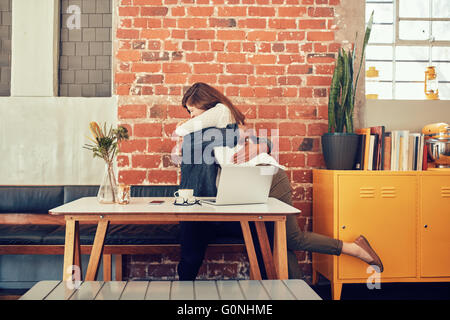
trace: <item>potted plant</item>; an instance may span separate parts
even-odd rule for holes
[[[369,40],[372,27],[374,11],[372,13],[366,28],[358,72],[355,79],[354,74],[355,68],[354,63],[355,59],[356,45],[353,45],[353,50],[340,49],[337,58],[331,84],[328,105],[328,132],[322,136],[322,149],[326,165],[328,169],[341,170],[351,170],[354,166],[359,140],[358,135],[354,133],[353,120],[353,113],[357,86],[364,58],[365,49]]]
[[[97,122],[90,122],[89,126],[92,134],[93,138],[88,138],[93,144],[85,144],[83,147],[93,152],[93,158],[97,157],[102,158],[105,162],[105,170],[103,179],[98,192],[97,199],[100,203],[113,203],[117,202],[117,182],[114,170],[113,163],[118,151],[118,143],[124,140],[128,140],[129,138],[128,132],[126,128],[120,125],[116,130],[111,127],[107,131],[105,122],[102,129]]]

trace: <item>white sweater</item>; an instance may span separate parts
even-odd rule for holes
[[[233,118],[231,112],[229,108],[223,104],[219,103],[214,107],[191,119],[176,128],[175,133],[179,136],[184,136],[193,132],[206,128],[211,127],[224,128],[228,125],[233,123]]]

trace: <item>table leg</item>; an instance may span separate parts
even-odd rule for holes
[[[103,254],[103,280],[106,281],[111,281],[112,275],[111,268],[112,270],[112,259],[111,254]]]
[[[251,233],[248,222],[246,221],[241,221],[241,226],[244,239],[250,265],[250,275],[252,280],[260,280],[262,279],[257,259],[253,242]]]
[[[87,270],[86,275],[85,281],[95,281],[97,275],[98,269],[99,264],[103,249],[105,237],[109,223],[109,220],[105,220],[101,219],[103,220],[99,220],[96,233],[94,240]]]
[[[75,250],[76,245],[75,244],[76,240],[74,239],[79,238],[79,234],[77,232],[79,222],[71,219],[66,220],[65,243],[64,252],[63,275],[63,279],[64,281],[68,280],[72,280],[72,275],[74,262]]]
[[[77,220],[75,223],[75,239],[74,243],[75,246],[74,251],[75,249],[74,256],[74,265],[78,267],[78,271],[76,271],[80,273],[78,275],[79,279],[74,280],[81,281],[83,277],[82,274],[82,270],[81,253],[80,234],[80,230],[79,223]]]
[[[256,221],[255,224],[259,242],[265,267],[266,273],[268,279],[276,279],[276,272],[272,252],[270,246],[266,229],[264,222],[260,221]]]
[[[288,279],[287,253],[286,230],[286,221],[275,221],[274,229],[274,253],[273,251],[276,272],[277,272],[278,279]]]

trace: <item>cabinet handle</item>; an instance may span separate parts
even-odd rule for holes
[[[346,229],[346,228],[345,224],[343,227],[342,225],[342,229]]]
[[[428,228],[428,225],[426,224],[425,223],[424,228]]]

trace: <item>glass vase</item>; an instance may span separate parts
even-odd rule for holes
[[[113,165],[112,163],[106,163],[105,166],[104,176],[97,195],[97,200],[101,203],[115,203],[117,200],[117,185],[116,178]]]

